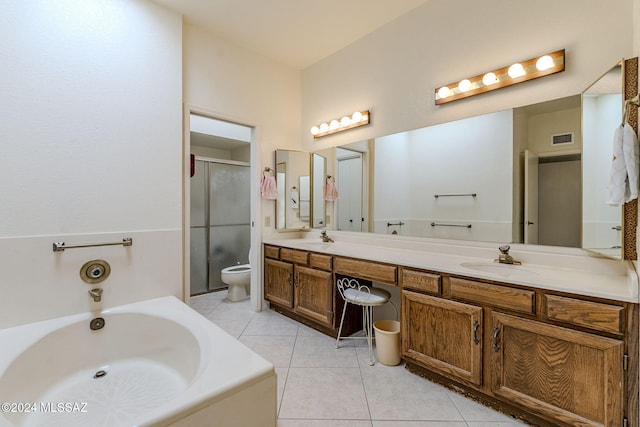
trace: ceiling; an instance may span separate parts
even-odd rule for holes
[[[279,62],[298,69],[303,69],[332,54],[429,0],[152,0],[182,14],[186,22],[203,28],[214,35]]]

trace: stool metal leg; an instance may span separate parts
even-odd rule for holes
[[[339,344],[341,335],[341,331],[343,326],[343,323],[348,303],[345,301],[344,300],[344,305],[342,313],[341,318],[339,329],[337,337],[335,349],[339,348]]]
[[[367,322],[365,327],[366,329],[369,354],[369,366],[373,366],[375,362],[373,357],[372,346],[373,337],[372,322],[373,309],[372,305],[367,307],[363,307],[363,310],[366,311]]]

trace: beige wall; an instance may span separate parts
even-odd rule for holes
[[[519,2],[504,0],[487,0],[470,11],[468,0],[432,0],[331,56],[304,70],[302,98],[302,142],[307,149],[323,148],[371,138],[461,118],[578,94],[620,59],[633,55],[633,6],[639,0],[613,0],[605,2],[586,2],[582,0]],[[566,72],[441,106],[434,106],[434,89],[439,86],[520,60],[562,48],[566,49]],[[360,109],[372,109],[372,125],[324,138],[314,143],[308,130],[312,125]]]

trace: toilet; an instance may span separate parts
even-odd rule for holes
[[[241,265],[235,265],[222,269],[221,274],[221,278],[222,282],[228,285],[228,289],[227,300],[234,302],[241,301],[249,298],[250,291],[251,271],[251,264],[243,264]],[[251,249],[249,252],[249,261],[251,256]]]

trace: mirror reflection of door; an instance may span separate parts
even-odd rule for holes
[[[538,168],[538,220],[539,224],[538,231],[538,244],[572,247],[580,247],[582,194],[581,169],[581,157],[578,153],[574,155],[539,157]]]
[[[525,150],[524,155],[524,187],[525,191],[524,202],[524,209],[525,213],[524,224],[524,244],[538,244],[538,156],[529,150]]]
[[[363,203],[362,199],[363,193],[363,159],[361,153],[349,150],[341,149],[336,149],[338,185],[338,192],[340,196],[337,206],[338,224],[338,230],[363,232],[363,224],[364,218],[362,210]]]

